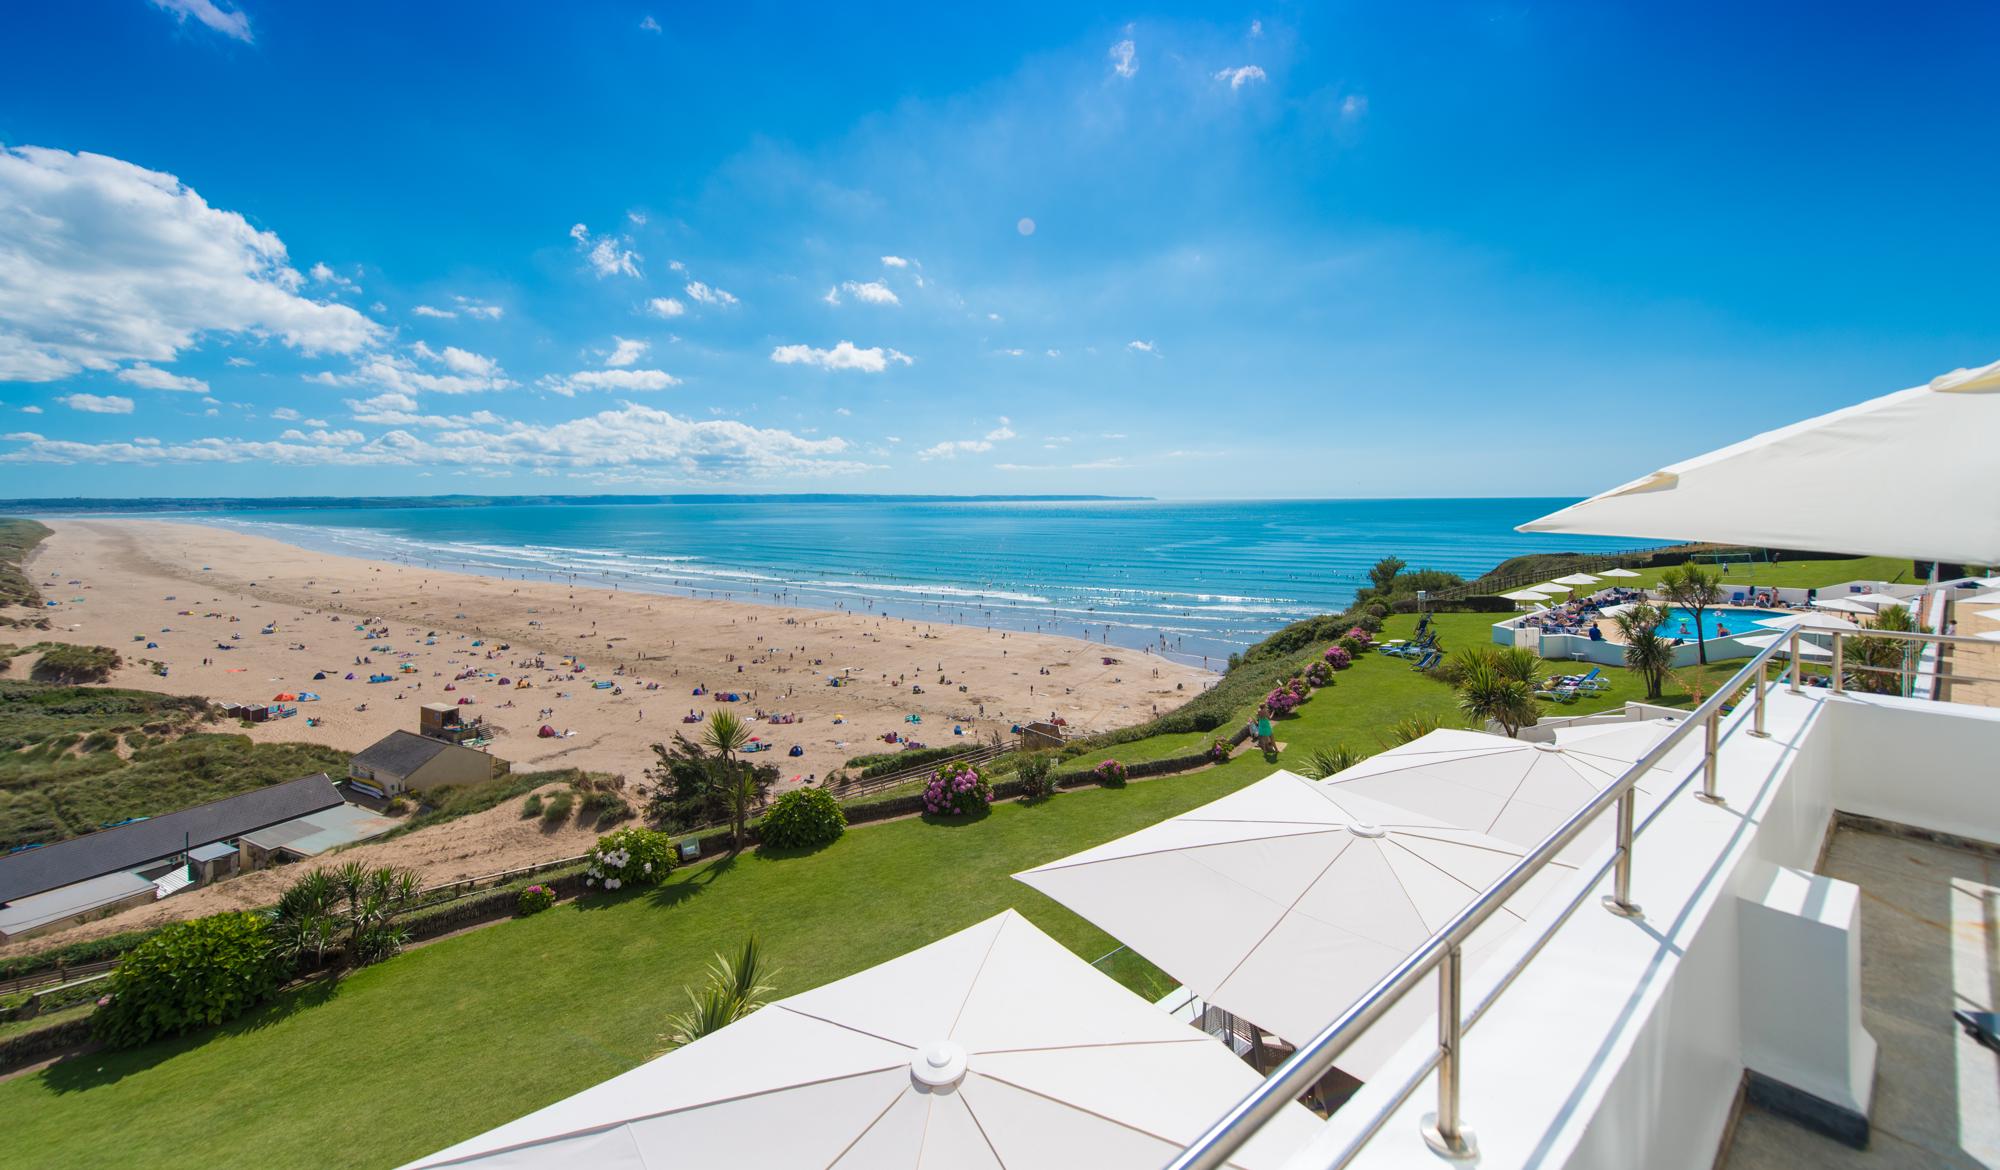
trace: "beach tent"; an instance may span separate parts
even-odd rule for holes
[[[545,738],[551,738],[558,737],[558,734],[551,725],[543,724],[539,730],[538,737]]]
[[[1918,386],[1796,423],[1684,461],[1520,526],[1521,531],[1603,535],[1671,541],[1702,540],[1764,548],[1813,549],[1981,565],[2000,564],[2000,508],[1993,507],[1996,437],[2000,437],[2000,362],[1974,369],[1960,369]],[[1849,482],[1862,466],[1921,480],[1924,500],[1919,508],[1894,492],[1850,492],[1831,507],[1823,488]]]
[[[1525,851],[1517,846],[1401,808],[1280,771],[1226,797],[1108,843],[1015,875],[1109,933],[1213,1004],[1295,1044],[1304,1044],[1516,863]],[[1341,1069],[1365,1080],[1414,1030],[1435,1002],[1413,995],[1348,1049]],[[1465,957],[1476,962],[1572,871],[1560,864],[1547,868],[1471,938]]]
[[[729,1026],[565,1100],[411,1164],[411,1169],[456,1166],[654,1170],[665,1166],[894,1167],[915,1170],[1029,1170],[1059,1166],[1147,1170],[1163,1165],[1259,1083],[1257,1074],[1220,1043],[1128,992],[1010,910],[876,967],[769,1005]],[[1300,1106],[1287,1104],[1228,1162],[1232,1168],[1275,1167],[1314,1136],[1320,1122]]]
[[[1599,583],[1600,578],[1586,573],[1577,573],[1554,579],[1555,583],[1579,586]]]
[[[1420,813],[1527,848],[1535,846],[1599,792],[1610,785],[1668,733],[1669,725],[1658,721],[1633,722],[1625,739],[1597,741],[1590,747],[1528,741],[1468,730],[1442,729],[1358,763],[1322,781],[1329,788],[1407,807]],[[1564,859],[1579,865],[1610,838],[1611,817],[1601,817],[1564,853]],[[1644,815],[1677,776],[1656,773],[1638,784],[1640,814]]]

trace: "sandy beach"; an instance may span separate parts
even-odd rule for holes
[[[1214,675],[1155,656],[1061,637],[920,624],[871,616],[515,581],[384,564],[326,554],[205,525],[159,521],[59,520],[27,565],[45,594],[51,639],[116,647],[126,659],[109,684],[237,702],[266,702],[281,693],[317,692],[294,716],[250,726],[252,739],[314,742],[356,752],[396,728],[415,730],[419,703],[451,700],[495,729],[489,750],[521,771],[575,766],[642,781],[655,744],[692,727],[681,718],[722,708],[758,718],[752,732],[773,747],[756,758],[779,766],[782,788],[825,775],[859,754],[897,750],[890,733],[938,747],[1056,714],[1076,729],[1113,728],[1170,708],[1214,681]],[[510,805],[342,854],[373,864],[413,865],[429,883],[454,880],[578,854],[596,834],[570,827],[548,833]],[[269,870],[9,947],[30,950],[93,935],[274,900],[290,875]],[[565,734],[541,738],[543,724]]]
[[[778,765],[785,784],[828,773],[855,755],[893,749],[888,733],[939,746],[1055,714],[1077,729],[1103,729],[1136,722],[1182,701],[1216,676],[1149,654],[1072,639],[819,611],[517,581],[370,563],[198,524],[149,521],[58,520],[27,568],[54,606],[43,610],[61,640],[109,645],[126,656],[111,684],[248,703],[309,691],[321,695],[291,718],[255,725],[252,738],[316,742],[355,752],[396,728],[415,730],[419,702],[456,701],[496,730],[490,750],[520,770],[572,766],[641,778],[655,744],[683,728],[682,718],[724,708],[758,720],[754,733],[773,746],[759,761]],[[165,663],[163,678],[141,659]],[[544,724],[564,735],[541,738]]]

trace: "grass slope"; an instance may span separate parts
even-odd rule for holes
[[[43,600],[40,593],[22,570],[22,565],[27,556],[51,531],[43,525],[31,520],[15,518],[0,518],[0,609],[13,604],[38,608]]]
[[[381,1166],[441,1148],[631,1068],[654,1054],[664,1015],[683,1006],[681,986],[696,981],[711,956],[756,933],[779,968],[779,994],[794,993],[881,962],[1012,906],[1086,959],[1113,951],[1113,939],[1008,876],[1185,811],[1269,774],[1272,766],[1253,753],[1212,769],[1105,790],[1068,792],[1038,806],[1000,805],[980,821],[955,825],[908,820],[857,828],[823,852],[781,859],[753,855],[682,872],[661,889],[590,901],[443,940],[329,987],[293,992],[259,1013],[216,1032],[72,1061],[0,1084],[0,1116],[11,1118],[6,1148],[48,1166],[189,1161],[208,1149],[255,1149],[266,1166]],[[1369,654],[1280,726],[1281,764],[1296,765],[1310,749],[1339,743],[1376,751],[1379,725],[1418,711],[1456,713],[1453,692],[1394,658]],[[1119,981],[1149,997],[1165,993],[1171,982],[1129,951],[1104,964]],[[1440,617],[1448,647],[1489,638],[1487,615]],[[1639,693],[1635,682],[1613,669],[1611,694],[1558,710],[1567,714],[1612,707]],[[368,1125],[353,1124],[356,1086],[391,1087],[368,1095]],[[1411,619],[1396,619],[1388,636],[1407,636]]]

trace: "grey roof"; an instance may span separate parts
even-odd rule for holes
[[[394,818],[376,815],[358,806],[346,805],[321,811],[245,835],[240,840],[270,851],[282,850],[300,858],[317,856],[335,847],[373,838],[389,831],[401,823]]]
[[[0,903],[123,870],[128,870],[180,853],[186,846],[207,844],[344,803],[326,773],[319,773],[112,829],[0,858]]]
[[[142,894],[152,895],[156,889],[153,882],[129,872],[115,872],[52,890],[20,898],[0,909],[0,937],[8,937],[45,926],[59,920],[89,913],[109,904]]]
[[[454,746],[443,741],[398,729],[352,758],[351,767],[359,774],[393,778],[406,778],[438,755]]]
[[[235,855],[237,851],[233,846],[219,842],[195,847],[188,853],[189,861],[201,862],[219,859]]]

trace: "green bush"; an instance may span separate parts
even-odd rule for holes
[[[233,911],[167,926],[125,956],[109,980],[109,1002],[93,1016],[96,1037],[112,1047],[128,1047],[234,1019],[271,994],[279,984],[280,968],[263,914]]]
[[[1127,784],[1128,772],[1126,765],[1114,759],[1107,759],[1094,766],[1093,773],[1100,785],[1109,788],[1122,788]]]
[[[566,790],[555,794],[544,802],[542,814],[543,823],[548,826],[558,825],[569,817],[575,802],[573,795]]]
[[[538,792],[528,796],[523,805],[521,814],[524,820],[542,815],[544,805],[543,798]]]
[[[868,779],[937,762],[963,753],[968,749],[963,746],[954,746],[900,751],[859,756],[849,760],[845,767],[860,769],[860,779]]]
[[[541,884],[534,884],[523,889],[518,897],[517,908],[519,916],[527,916],[541,912],[550,908],[555,904],[556,896],[553,890]]]
[[[617,830],[601,837],[591,855],[586,874],[586,886],[601,885],[608,891],[614,891],[626,885],[654,885],[664,880],[675,864],[676,855],[671,834],[634,826]]]
[[[578,818],[580,822],[593,821],[601,829],[632,818],[635,814],[629,802],[620,793],[602,789],[593,789],[582,794],[578,804]]]
[[[1015,773],[1021,784],[1021,794],[1024,801],[1032,803],[1046,799],[1055,793],[1053,774],[1054,759],[1048,753],[1034,753],[1022,759],[1017,765]]]
[[[840,804],[831,794],[819,788],[803,787],[783,794],[776,799],[771,810],[761,821],[760,834],[763,846],[785,849],[808,849],[822,847],[838,839],[845,832],[846,818]]]

